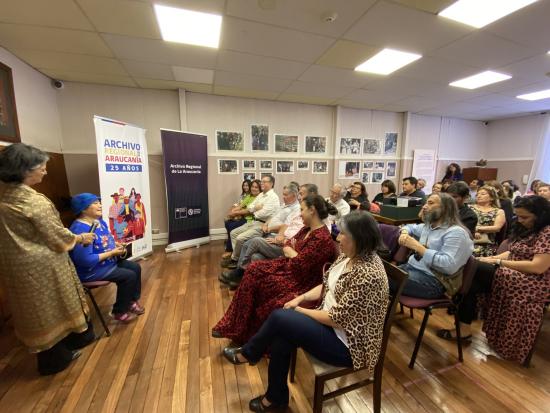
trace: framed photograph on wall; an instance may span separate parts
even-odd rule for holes
[[[384,151],[384,155],[392,155],[396,154],[397,148],[397,146],[398,134],[394,132],[387,132],[386,134],[385,132]]]
[[[243,172],[243,180],[249,180],[251,181],[256,179],[256,172]]]
[[[382,183],[384,179],[384,172],[372,172],[371,177],[371,183],[375,184],[376,183]]]
[[[385,162],[383,161],[376,161],[374,164],[374,169],[377,170],[384,170],[385,168]]]
[[[388,161],[390,162],[387,162],[386,173],[386,177],[388,178],[397,176],[396,175],[396,162],[392,161]]]
[[[218,173],[221,174],[239,174],[238,160],[234,159],[219,159],[218,162]]]
[[[363,172],[361,176],[361,182],[365,184],[369,184],[370,182],[370,172]]]
[[[256,170],[256,160],[255,160],[245,159],[247,160],[242,160],[242,167],[243,171],[246,170]]]
[[[363,154],[381,154],[381,141],[377,139],[369,139],[367,138],[363,140]]]
[[[298,153],[298,135],[289,135],[275,134],[275,152],[283,152]]]
[[[326,149],[327,137],[305,136],[305,153],[322,153],[322,154],[326,153]]]
[[[363,170],[370,170],[374,169],[374,161],[364,161],[363,164]]]
[[[244,143],[243,132],[216,131],[217,151],[244,151]]]
[[[341,179],[360,179],[360,161],[339,161],[339,168],[338,173],[339,171],[338,177]]]
[[[309,160],[298,160],[297,163],[297,170],[300,171],[309,171]]]
[[[12,72],[11,68],[1,63],[0,64],[0,140],[3,141],[16,143],[21,141],[17,115],[13,81]]]
[[[262,170],[272,170],[273,168],[273,161],[271,160],[259,160],[259,169]]]
[[[251,141],[252,151],[269,151],[269,125],[264,125],[255,124],[251,126]]]
[[[340,138],[340,155],[361,155],[361,138]]]
[[[294,172],[294,161],[289,160],[285,160],[283,161],[277,160],[276,163],[276,173],[279,174],[293,174]]]
[[[314,174],[328,174],[328,161],[313,161],[312,172]]]

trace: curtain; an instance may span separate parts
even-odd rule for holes
[[[535,157],[529,177],[528,188],[530,187],[532,180],[539,179],[546,183],[550,183],[550,114],[546,114],[543,122],[543,126],[536,149]]]

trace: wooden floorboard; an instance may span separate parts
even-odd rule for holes
[[[248,411],[248,401],[266,390],[268,361],[263,360],[255,366],[232,366],[220,355],[228,340],[212,338],[209,333],[231,301],[233,293],[219,283],[219,259],[223,249],[222,241],[207,245],[167,255],[159,248],[146,260],[140,262],[143,269],[142,301],[148,311],[131,325],[118,325],[110,321],[112,336],[103,338],[83,350],[81,357],[65,371],[54,376],[42,377],[36,373],[36,361],[17,340],[9,322],[0,332],[0,412],[113,412],[230,413]],[[550,411],[550,316],[547,312],[531,368],[525,369],[516,363],[500,360],[488,345],[478,323],[474,323],[474,339],[464,346],[464,363],[458,363],[456,344],[436,338],[436,329],[452,327],[452,318],[443,310],[436,310],[430,319],[414,370],[408,369],[408,364],[423,314],[417,311],[411,319],[408,313],[397,315],[387,352],[383,383],[382,411],[386,413],[405,412],[545,413]],[[306,356],[299,350],[295,383],[290,384],[291,396],[289,412],[310,413],[313,393],[313,377]],[[334,413],[372,412],[372,388],[367,387],[325,402],[323,411]],[[93,291],[106,318],[116,291],[113,285]],[[327,383],[326,390],[334,390],[344,383],[338,380]],[[97,317],[93,314],[96,333],[103,333]]]

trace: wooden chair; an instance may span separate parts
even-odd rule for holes
[[[305,353],[312,366],[315,376],[315,387],[313,401],[313,413],[321,413],[323,401],[327,400],[369,384],[374,382],[373,395],[373,409],[375,413],[380,412],[381,406],[381,391],[384,360],[396,305],[404,285],[407,278],[407,274],[396,266],[385,261],[383,261],[388,278],[397,289],[395,293],[391,298],[385,318],[381,351],[374,372],[374,376],[325,394],[324,389],[325,382],[329,380],[356,373],[362,370],[353,370],[353,368],[336,367],[325,363],[306,353]],[[292,355],[289,376],[291,382],[294,382],[297,352],[295,350]]]
[[[414,367],[415,361],[420,347],[427,323],[433,309],[445,308],[450,310],[454,315],[455,319],[456,338],[459,362],[463,360],[462,344],[460,330],[460,325],[458,317],[458,308],[460,305],[462,297],[468,293],[477,268],[477,260],[471,255],[463,269],[463,278],[460,290],[452,297],[445,296],[437,299],[425,299],[401,295],[399,302],[403,306],[410,308],[412,318],[412,309],[424,310],[424,316],[417,338],[412,356],[408,366],[412,370]]]
[[[92,290],[110,284],[110,281],[92,281],[90,282],[83,282],[82,285],[85,292],[89,297],[104,329],[106,336],[111,336],[111,333],[95,299]]]

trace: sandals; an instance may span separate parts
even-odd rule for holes
[[[447,329],[441,329],[436,331],[436,335],[441,338],[450,341],[456,341],[456,336],[453,336],[451,330]],[[472,339],[472,335],[471,334],[469,335],[460,337],[461,341],[467,341]]]
[[[117,314],[112,314],[113,319],[122,323],[123,323],[127,324],[136,319],[136,315],[129,311],[128,312]]]
[[[132,303],[130,308],[129,311],[137,315],[141,315],[145,313],[145,308],[141,306],[139,302],[137,301],[136,301]]]

